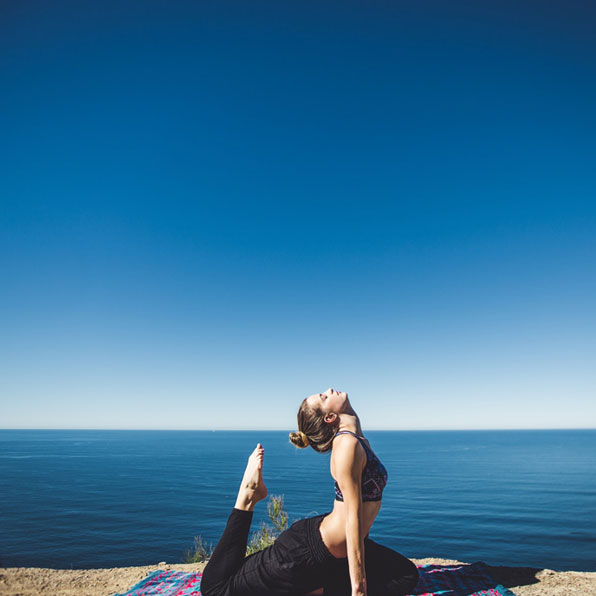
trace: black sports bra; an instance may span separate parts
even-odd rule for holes
[[[383,489],[386,485],[388,476],[386,468],[368,446],[363,438],[352,432],[347,431],[339,431],[336,436],[347,433],[351,434],[358,439],[365,451],[367,456],[367,462],[362,473],[362,502],[373,501],[381,501]],[[343,501],[343,495],[336,480],[335,482],[335,500],[339,501]]]

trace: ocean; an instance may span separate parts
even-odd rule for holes
[[[258,441],[266,448],[264,476],[270,495],[282,495],[291,521],[332,509],[333,483],[329,473],[329,455],[297,449],[289,443],[287,431],[138,431],[94,430],[0,430],[0,565],[79,569],[181,562],[195,535],[215,545],[231,510],[247,458]],[[370,537],[412,558],[438,557],[500,565],[547,567],[552,569],[596,571],[596,430],[513,430],[505,431],[370,431],[365,434],[390,474],[381,509]],[[266,506],[259,504],[253,521],[255,530],[266,518]]]

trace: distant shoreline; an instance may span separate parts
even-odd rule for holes
[[[22,567],[0,568],[0,592],[5,596],[34,596],[40,594],[50,594],[54,596],[107,596],[112,594],[125,592],[156,569],[201,572],[207,563],[183,564],[171,564],[159,563],[148,566],[77,570]],[[588,594],[596,594],[596,572],[568,571],[557,571],[528,567],[490,566],[490,573],[497,582],[509,588],[518,596],[536,596],[545,595],[578,596]],[[462,561],[432,558],[412,559],[417,565],[435,564],[439,565],[462,564]]]

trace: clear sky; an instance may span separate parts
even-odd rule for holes
[[[3,2],[0,11],[0,128],[2,132],[0,191],[0,428],[194,428],[293,429],[300,400],[330,386],[347,391],[366,429],[565,428],[596,426],[596,4],[570,1],[395,2],[150,2]]]

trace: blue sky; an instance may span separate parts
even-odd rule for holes
[[[3,133],[0,222],[2,289],[0,293],[0,426],[6,428],[197,428],[292,429],[301,398],[330,386],[348,391],[365,429],[596,428],[596,49],[594,5],[582,2],[372,2],[139,2],[4,2],[0,22],[0,116]]]

